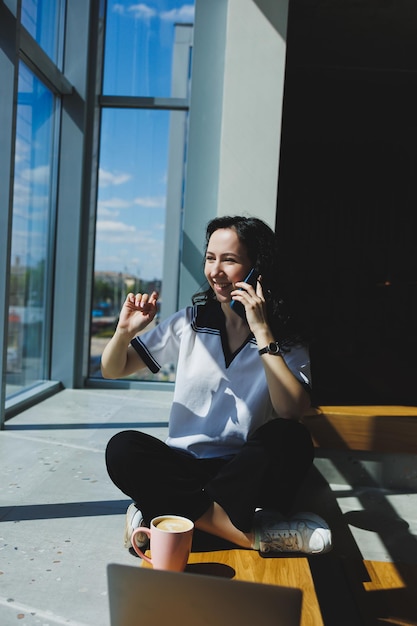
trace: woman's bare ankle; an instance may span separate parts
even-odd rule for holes
[[[245,533],[234,526],[229,517],[222,507],[214,502],[211,507],[195,522],[195,527],[201,530],[231,542],[244,548],[252,548],[254,543],[254,537],[253,533]]]

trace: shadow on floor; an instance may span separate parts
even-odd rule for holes
[[[21,521],[47,519],[84,517],[110,515],[124,514],[131,500],[106,500],[103,501],[63,503],[24,505],[5,507],[0,507],[0,521]]]

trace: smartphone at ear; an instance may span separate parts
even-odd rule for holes
[[[237,313],[242,319],[246,319],[245,308],[241,302],[231,299],[230,306],[236,314]],[[243,282],[250,284],[256,290],[257,281],[259,277],[259,273],[253,267],[246,277]]]

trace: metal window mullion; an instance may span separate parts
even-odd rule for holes
[[[139,96],[107,96],[99,96],[99,106],[103,108],[124,108],[145,109],[168,110],[180,110],[187,111],[189,108],[189,103],[188,99],[178,98],[139,97]]]
[[[35,75],[43,82],[57,95],[67,95],[73,93],[73,87],[63,74],[23,26],[20,26],[20,54],[22,59]]]
[[[58,159],[53,158],[51,165],[50,190],[49,222],[48,227],[48,238],[46,259],[45,278],[46,291],[44,295],[45,324],[42,341],[43,349],[43,377],[47,380],[51,379],[52,328],[53,318],[53,310],[52,305],[48,307],[48,303],[53,301],[56,247],[57,210],[58,196],[58,170],[59,168]],[[62,103],[61,98],[55,95],[53,106],[53,135],[52,152],[55,156],[59,152],[61,125],[61,111]]]
[[[17,67],[18,61],[16,27],[17,22],[15,17],[4,4],[0,2],[0,36],[2,44],[0,51],[0,74],[1,78],[0,95],[0,186],[2,192],[0,196],[0,340],[0,429],[4,427],[5,416],[7,353],[8,339],[9,301],[10,267],[11,237],[12,229],[13,185],[13,176],[15,157],[15,140],[16,108],[13,103],[17,89]]]

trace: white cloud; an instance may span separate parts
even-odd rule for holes
[[[119,216],[119,211],[113,211],[104,207],[102,207],[99,202],[97,210],[97,213],[100,218],[110,218],[114,219]]]
[[[194,5],[183,5],[182,7],[173,9],[169,11],[162,12],[160,16],[162,20],[176,22],[194,22]]]
[[[16,164],[21,162],[28,158],[30,154],[30,145],[25,141],[20,140],[22,139],[16,138],[15,155],[15,162]]]
[[[125,7],[121,4],[114,4],[112,10],[115,13],[122,15],[125,13]]]
[[[147,5],[143,3],[138,4],[134,4],[129,6],[128,11],[132,13],[135,19],[149,19],[156,16],[157,13],[156,10]]]
[[[48,210],[50,198],[49,195],[37,193],[33,193],[33,190],[30,184],[24,180],[15,179],[13,194],[13,211],[15,215],[25,216],[26,219],[39,220],[46,219],[46,214]]]
[[[126,173],[120,173],[112,172],[99,168],[99,186],[104,187],[123,184],[131,179],[131,175]]]
[[[135,232],[135,227],[122,222],[118,222],[109,220],[98,220],[96,226],[97,231],[101,233],[106,232],[117,234],[124,233],[130,233]]]
[[[96,269],[106,271],[125,271],[126,268],[145,279],[149,279],[162,276],[163,248],[163,241],[155,238],[155,230],[145,229],[127,233],[123,232],[118,233],[107,231],[99,234],[96,251]]]
[[[134,226],[131,226],[119,221],[111,220],[97,220],[97,233],[98,237],[97,242],[99,247],[105,245],[105,255],[109,254],[112,245],[118,245],[118,254],[122,255],[126,253],[130,245],[139,246],[142,254],[146,257],[150,248],[155,245],[162,245],[161,239],[156,243],[155,235],[158,229],[138,229]]]
[[[101,211],[106,209],[111,210],[116,210],[129,208],[132,206],[132,202],[115,197],[114,198],[110,198],[106,200],[99,200],[98,206]]]
[[[47,234],[45,230],[37,230],[31,227],[29,231],[22,229],[14,229],[13,234],[12,255],[13,263],[16,263],[17,256],[22,265],[34,266],[43,259],[45,259],[47,247]]]
[[[39,184],[48,184],[50,175],[50,165],[44,165],[33,168],[29,168],[23,169],[20,173],[21,178],[26,181]]]
[[[134,204],[142,207],[149,208],[164,208],[166,199],[165,196],[149,196],[147,197],[138,197],[134,199]]]
[[[25,204],[26,208],[30,203],[30,185],[15,178],[13,195],[14,206]]]
[[[122,3],[118,3],[113,6],[113,12],[122,15],[132,15],[136,19],[141,19],[148,20],[157,16],[158,14],[157,10],[145,3],[132,4],[126,7]],[[192,5],[184,4],[183,6],[167,11],[162,11],[159,16],[163,21],[178,22],[194,22],[194,6]]]

